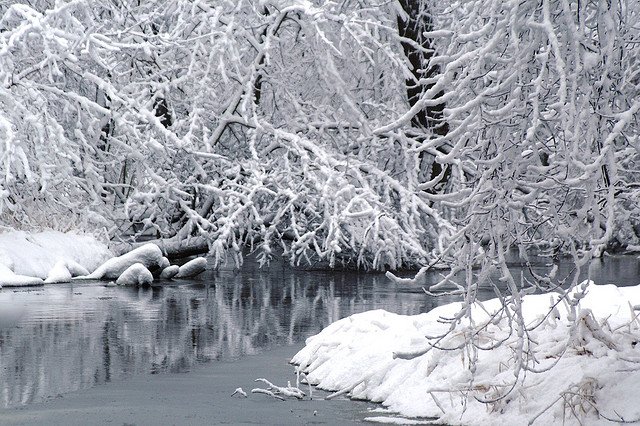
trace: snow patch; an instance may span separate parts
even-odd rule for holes
[[[16,231],[0,234],[0,263],[19,275],[46,279],[51,271],[58,261],[63,260],[67,262],[67,267],[73,276],[81,274],[75,272],[86,272],[93,269],[113,256],[104,243],[99,242],[93,237],[89,235],[82,235],[71,233],[63,233],[55,231],[47,231],[40,233],[29,233],[21,231]]]
[[[18,274],[15,273],[9,268],[3,264],[0,264],[0,288],[5,287],[11,287],[34,286],[43,285],[44,283],[42,279],[36,277],[32,277]]]
[[[67,267],[65,262],[66,261],[62,260],[57,262],[54,266],[49,272],[47,277],[43,283],[63,283],[70,282],[72,277],[71,273]]]

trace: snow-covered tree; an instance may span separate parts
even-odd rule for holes
[[[331,266],[346,262],[376,268],[423,264],[434,258],[438,240],[448,225],[415,188],[415,154],[407,149],[409,141],[403,133],[376,131],[408,109],[404,82],[408,74],[396,25],[397,8],[393,4],[368,7],[302,2],[223,2],[213,7],[204,2],[172,2],[131,4],[82,2],[9,6],[3,13],[2,29],[5,133],[8,141],[5,152],[3,215],[10,214],[13,227],[30,219],[32,224],[82,220],[106,225],[112,235],[119,235],[135,222],[171,240],[167,247],[182,250],[208,248],[220,259],[230,248],[239,263],[242,244],[256,242],[267,257],[274,246],[281,246],[294,263],[307,259],[327,260]],[[57,130],[55,154],[49,154],[50,132]],[[20,109],[26,109],[34,116],[25,121]]]
[[[377,268],[454,263],[454,271],[503,258],[510,248],[542,247],[597,254],[608,247],[638,243],[635,179],[638,75],[636,11],[633,2],[509,2],[481,0],[442,3],[416,2],[233,1],[215,3],[182,1],[104,2],[87,1],[3,3],[0,24],[2,172],[2,222],[8,226],[105,227],[113,238],[133,230],[154,231],[169,251],[210,250],[220,262],[228,252],[240,263],[244,244],[258,248],[266,260],[279,246],[294,264],[308,260]]]

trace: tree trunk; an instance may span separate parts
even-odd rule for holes
[[[433,87],[434,83],[424,84],[420,80],[435,76],[439,71],[439,67],[431,63],[434,52],[431,39],[424,36],[424,32],[433,31],[433,23],[425,0],[399,0],[400,4],[408,16],[404,19],[399,15],[397,19],[399,35],[410,40],[414,41],[425,49],[419,49],[409,42],[401,42],[405,54],[411,65],[412,78],[406,78],[406,87],[409,104],[412,108],[423,95],[427,91]],[[449,129],[448,123],[443,118],[443,110],[445,106],[444,102],[439,104],[427,107],[419,111],[412,119],[413,127],[424,130],[429,130],[433,134],[439,136],[445,136]],[[424,158],[428,155],[424,151],[420,153],[421,171],[430,166],[430,177],[425,179],[432,180],[442,172],[442,165],[438,163],[432,158]],[[440,183],[444,184],[448,180],[450,172],[446,170]],[[437,99],[443,96],[442,90],[433,99]],[[445,149],[441,147],[437,149],[445,154]]]

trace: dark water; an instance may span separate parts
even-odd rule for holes
[[[393,284],[383,275],[319,271],[293,271],[284,267],[273,267],[264,272],[249,262],[239,271],[228,270],[209,273],[195,280],[178,282],[145,289],[121,287],[105,287],[103,283],[75,283],[24,289],[4,289],[0,291],[0,407],[18,406],[55,397],[60,394],[126,378],[136,374],[154,374],[187,371],[198,363],[237,358],[274,347],[299,343],[338,319],[362,311],[378,309],[409,315],[425,312],[437,305],[456,300],[451,297],[434,299],[426,296],[419,287]],[[600,283],[615,282],[622,285],[640,284],[640,264],[636,258],[627,256],[596,263],[590,268],[593,278]],[[480,298],[492,297],[489,289],[481,291]],[[561,267],[561,273],[570,273],[570,264]],[[435,282],[437,276],[430,276],[427,281]]]

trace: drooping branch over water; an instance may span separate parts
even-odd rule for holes
[[[450,3],[281,1],[205,3],[179,1],[118,3],[83,1],[54,4],[46,1],[0,5],[0,158],[2,162],[0,209],[3,224],[15,228],[105,228],[113,239],[135,232],[151,233],[179,252],[209,250],[219,262],[231,253],[239,264],[243,246],[252,245],[266,260],[279,249],[295,264],[324,261],[330,266],[350,265],[379,269],[446,264],[458,269],[499,261],[510,248],[540,247],[590,256],[611,248],[638,245],[637,173],[638,83],[638,9],[634,2],[511,2],[480,0]]]

